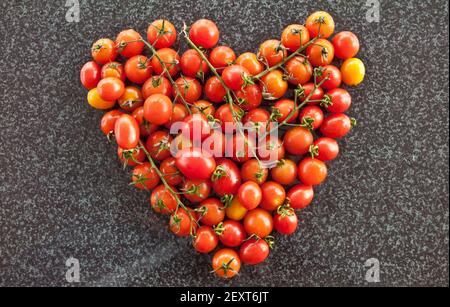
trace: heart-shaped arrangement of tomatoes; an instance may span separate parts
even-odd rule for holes
[[[333,36],[335,26],[332,16],[321,10],[310,15],[304,24],[291,24],[284,29],[280,39],[269,39],[260,45],[257,53],[247,52],[237,56],[231,47],[218,45],[219,29],[213,21],[202,19],[178,32],[168,20],[156,20],[148,28],[146,39],[132,29],[122,31],[115,40],[104,38],[93,43],[91,52],[93,59],[81,68],[81,82],[88,90],[88,103],[96,109],[107,110],[101,121],[101,130],[110,140],[113,135],[118,147],[118,156],[123,165],[132,167],[131,181],[136,188],[149,191],[151,207],[155,212],[168,215],[170,229],[176,236],[189,237],[198,253],[213,253],[212,268],[219,277],[231,278],[239,272],[241,264],[254,265],[261,263],[267,258],[274,243],[273,231],[286,235],[294,234],[298,225],[297,213],[313,202],[314,186],[321,184],[327,177],[326,162],[335,159],[340,151],[337,140],[348,134],[356,121],[345,114],[352,104],[351,94],[340,85],[355,86],[363,81],[365,73],[364,63],[355,57],[359,50],[359,40],[351,31],[340,32]],[[185,44],[189,49],[181,53],[173,48]],[[344,60],[339,68],[332,64],[335,57]]]

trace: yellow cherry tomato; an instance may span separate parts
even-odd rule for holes
[[[111,109],[116,103],[116,101],[107,101],[101,98],[96,88],[89,90],[87,97],[88,102],[93,108],[102,110]]]
[[[237,221],[242,220],[245,216],[248,210],[241,204],[238,198],[239,197],[234,197],[234,198],[229,207],[226,208],[226,215],[229,219]]]
[[[345,60],[341,67],[342,79],[345,84],[351,86],[355,86],[359,84],[364,80],[365,72],[365,68],[364,64],[360,59],[356,58],[352,58]]]

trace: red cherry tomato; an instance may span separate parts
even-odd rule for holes
[[[276,65],[284,60],[287,56],[287,52],[285,48],[279,40],[271,39],[267,40],[260,45],[258,53],[259,57],[263,59],[266,64],[270,67]]]
[[[348,134],[352,127],[352,122],[350,118],[346,115],[342,113],[337,114],[332,114],[325,118],[320,128],[320,131],[324,136],[332,138],[341,138]]]
[[[211,252],[217,247],[219,240],[217,235],[211,227],[207,226],[202,226],[197,229],[193,243],[194,249],[200,253],[209,253]]]
[[[255,235],[260,238],[264,238],[271,234],[273,227],[273,219],[271,214],[265,210],[258,208],[248,212],[244,219],[244,227],[246,232],[250,235]]]
[[[261,206],[264,210],[271,211],[276,210],[279,206],[283,205],[286,198],[286,193],[284,187],[278,183],[272,181],[268,181],[261,185],[262,197]]]
[[[178,204],[176,199],[170,191],[164,185],[160,185],[154,189],[151,195],[150,202],[152,208],[155,212],[164,214],[173,213],[176,209]],[[177,190],[172,187],[172,190],[177,194]]]
[[[189,37],[194,44],[198,46],[202,47],[206,49],[209,49],[215,46],[219,40],[219,30],[214,22],[206,19],[200,19],[195,22],[191,27],[189,33]]]
[[[309,82],[313,74],[313,70],[311,64],[303,57],[297,56],[288,61],[285,66],[289,79],[288,78],[289,83],[296,85],[303,84]]]
[[[296,108],[295,103],[293,100],[287,99],[282,99],[278,101],[277,101],[273,107],[273,113],[277,114],[279,115],[275,118],[280,124],[284,121],[289,117],[288,123],[294,123],[298,116],[298,110],[294,112],[295,106]]]
[[[216,111],[214,117],[221,122],[222,129],[225,133],[226,131],[227,126],[228,128],[234,131],[236,129],[235,120],[233,114],[236,116],[242,113],[241,109],[237,106],[233,104],[233,108],[228,104],[222,104]]]
[[[257,129],[255,130],[261,134],[265,132],[267,127],[270,120],[270,113],[264,109],[260,108],[249,110],[243,118],[243,122],[246,126],[247,127]]]
[[[173,96],[178,98],[176,100],[181,102],[180,97],[176,97],[178,93],[188,103],[193,103],[197,101],[201,97],[202,91],[202,87],[200,83],[197,79],[190,77],[179,77],[175,82],[173,89]]]
[[[322,100],[324,96],[324,92],[322,88],[318,87],[313,93],[314,87],[315,89],[314,83],[307,83],[301,86],[303,87],[304,92],[300,99],[303,103],[307,97],[311,97],[309,99],[310,103],[308,104],[318,104],[318,101]]]
[[[170,48],[162,48],[157,51],[155,56],[152,57],[151,64],[153,70],[156,75],[163,75],[166,69],[172,77],[176,75],[179,72],[180,68],[179,66],[180,58],[177,52]]]
[[[150,64],[150,60],[145,56],[141,55],[130,57],[125,64],[125,72],[128,79],[132,82],[138,84],[143,84],[146,80],[150,78],[152,74],[152,69]]]
[[[138,40],[142,40],[142,36],[139,33],[132,29],[128,29],[123,31],[119,33],[116,39],[116,45],[120,54],[126,58],[130,58],[134,56],[142,54],[142,52],[145,46],[143,42]]]
[[[246,233],[243,225],[239,222],[232,220],[226,220],[223,224],[216,227],[216,231],[219,235],[219,238],[222,244],[228,247],[236,247],[241,245],[246,237]]]
[[[170,157],[161,162],[160,169],[161,172],[164,176],[164,178],[169,185],[175,186],[181,183],[183,179],[183,178],[178,170],[175,165],[175,158],[171,157]]]
[[[252,181],[248,181],[243,184],[240,187],[238,191],[238,197],[240,202],[246,209],[250,210],[254,209],[260,205],[262,198],[262,192],[260,186],[256,183]]]
[[[118,147],[117,152],[117,154],[121,162],[124,167],[129,166],[135,166],[142,162],[146,159],[146,155],[144,151],[141,148],[137,149],[135,148],[130,150],[126,150],[122,148]]]
[[[201,114],[192,114],[184,118],[181,127],[181,133],[183,137],[189,140],[193,141],[194,146],[201,147],[201,141],[207,138],[211,133],[211,128],[205,115]]]
[[[240,257],[242,262],[248,265],[254,265],[259,264],[265,261],[269,254],[270,250],[269,246],[266,241],[262,239],[257,239],[251,238],[243,243],[240,249]]]
[[[298,173],[300,181],[306,185],[312,186],[321,184],[325,180],[327,176],[327,168],[324,162],[319,160],[308,157],[302,160],[299,164]]]
[[[124,149],[133,149],[137,147],[139,141],[140,135],[140,131],[139,126],[136,120],[132,116],[127,114],[122,114],[116,121],[114,131],[115,136],[118,146]]]
[[[160,19],[156,20],[150,24],[147,30],[147,38],[150,44],[151,44],[157,49],[166,48],[170,47],[175,43],[177,36],[176,29],[172,23],[167,20]]]
[[[284,140],[284,147],[290,154],[295,155],[303,155],[307,153],[310,147],[313,143],[313,136],[310,131],[306,128],[302,127],[294,127],[285,133]]]
[[[171,118],[173,111],[173,106],[171,100],[167,96],[160,94],[154,94],[147,98],[144,104],[144,118],[152,124],[157,125],[162,125],[168,122]]]
[[[236,59],[236,56],[234,52],[230,47],[224,46],[216,46],[211,52],[209,56],[209,60],[212,65],[218,72],[222,72],[224,68],[234,63]]]
[[[272,179],[278,183],[286,186],[292,184],[297,178],[297,165],[294,161],[287,159],[283,159],[279,161],[279,162],[275,167],[271,169],[271,175]]]
[[[232,161],[225,158],[221,158],[216,161],[217,166],[211,178],[214,190],[219,196],[232,195],[236,194],[241,184],[241,178],[240,171],[236,164]]]
[[[258,59],[256,54],[249,52],[248,52],[241,54],[236,60],[236,64],[240,65],[246,68],[252,76],[258,75],[260,73],[264,70],[264,66]]]
[[[224,278],[231,278],[238,274],[241,266],[241,262],[239,256],[235,251],[231,249],[226,248],[220,250],[215,253],[212,260],[212,264],[213,270],[217,276]]]
[[[322,109],[319,107],[314,105],[310,105],[303,108],[299,116],[299,121],[302,122],[307,118],[311,119],[313,120],[312,125],[313,130],[315,130],[319,128],[323,122],[324,116]]]
[[[252,159],[247,161],[242,165],[241,170],[242,179],[244,182],[251,181],[252,181],[260,185],[266,181],[268,177],[268,169],[261,166],[258,160],[254,159]]]
[[[169,133],[165,131],[156,131],[147,138],[145,146],[147,151],[149,152],[152,158],[161,161],[166,159],[170,157],[170,151],[171,143],[173,139]]]
[[[223,101],[226,94],[226,91],[219,79],[215,76],[213,76],[207,80],[204,87],[204,91],[206,96],[210,101],[215,103],[219,103]]]
[[[307,186],[302,184],[298,184],[290,189],[287,195],[287,197],[289,200],[290,207],[294,209],[303,209],[310,205],[313,199],[314,195],[314,191],[312,187],[313,186]]]
[[[97,86],[98,93],[102,99],[106,100],[107,101],[114,101],[118,99],[124,94],[125,90],[125,86],[122,80],[115,78],[107,77],[109,78],[101,79]]]
[[[150,78],[143,84],[142,89],[142,94],[145,100],[149,97],[154,94],[161,94],[169,97],[170,99],[172,96],[172,86],[170,82],[166,77],[162,76],[154,76]]]
[[[202,212],[200,216],[200,222],[206,225],[213,226],[217,225],[224,220],[225,216],[225,209],[223,204],[218,199],[214,198],[208,198],[202,202],[199,206],[200,212]]]
[[[195,235],[197,226],[193,212],[189,211],[189,212],[181,208],[179,208],[176,212],[172,213],[169,224],[170,226],[170,230],[177,236],[181,237],[185,237],[191,235]]]
[[[100,125],[102,132],[106,135],[110,135],[114,130],[115,124],[117,120],[120,116],[124,114],[124,113],[119,110],[113,110],[104,114],[101,120],[101,124]]]
[[[189,49],[181,55],[180,63],[180,67],[184,75],[193,78],[197,77],[201,79],[203,78],[203,76],[209,72],[209,67],[199,54],[195,49]]]
[[[158,130],[158,126],[150,123],[144,118],[144,107],[142,106],[137,108],[133,111],[132,115],[136,120],[138,123],[140,127],[140,135],[143,136],[148,136]]]
[[[114,42],[113,41],[109,39],[104,38],[94,42],[94,43],[91,50],[91,53],[93,60],[99,64],[106,64],[115,60],[117,56],[117,49]]]
[[[343,31],[335,35],[332,41],[333,45],[335,49],[335,53],[337,57],[344,60],[355,57],[359,51],[360,45],[359,41],[356,35],[351,32],[347,31]]]
[[[96,87],[100,80],[101,74],[101,69],[99,65],[95,62],[94,61],[90,61],[83,65],[83,66],[80,72],[80,80],[82,84],[86,89],[90,90]]]
[[[352,101],[351,95],[345,89],[337,88],[328,92],[327,95],[330,97],[332,104],[326,107],[327,111],[331,113],[344,113],[350,108]]]
[[[211,184],[210,180],[192,179],[186,179],[180,188],[184,191],[184,197],[192,203],[199,203],[207,199],[211,193]]]
[[[189,111],[187,107],[182,103],[175,103],[174,105],[173,103],[172,114],[170,119],[165,125],[165,127],[170,130],[171,130],[173,124],[179,122],[184,121],[189,115]]]
[[[209,154],[205,154],[201,149],[197,148],[188,148],[178,152],[176,157],[176,166],[187,178],[192,179],[198,179],[203,180],[210,179],[216,167],[216,163],[213,157],[209,156]]]
[[[336,140],[326,137],[321,137],[314,141],[314,145],[317,146],[318,154],[315,158],[323,161],[330,161],[336,159],[339,153],[339,146]]]
[[[244,111],[248,111],[256,108],[261,104],[262,100],[262,92],[259,86],[255,84],[249,84],[235,93],[238,100],[239,105]]]
[[[231,90],[236,91],[237,91],[243,88],[246,83],[245,79],[249,77],[250,75],[249,71],[245,68],[242,66],[238,65],[234,65],[228,66],[223,70],[222,74],[222,78],[224,82]]]
[[[329,79],[328,80],[323,82],[322,84],[322,88],[326,90],[331,90],[337,88],[341,85],[342,81],[342,77],[341,72],[336,66],[330,65],[326,65],[323,70],[322,75],[317,77],[317,82],[321,82],[324,78],[328,77]]]
[[[289,235],[293,234],[296,230],[298,225],[298,220],[297,216],[293,210],[289,210],[285,215],[277,213],[274,217],[274,228],[280,233],[285,235]]]
[[[132,181],[135,187],[142,190],[146,189],[147,190],[151,190],[157,186],[160,180],[159,176],[158,176],[157,172],[149,162],[144,162],[146,163],[139,164],[135,166],[132,172]]]

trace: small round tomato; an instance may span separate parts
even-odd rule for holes
[[[320,132],[321,132],[323,136],[333,138],[342,138],[349,133],[352,127],[352,122],[350,118],[346,115],[342,113],[332,114],[325,118],[320,128]]]
[[[325,180],[327,176],[327,168],[324,162],[319,160],[308,157],[302,160],[299,164],[298,169],[298,173],[300,181],[306,185],[312,186],[321,184]]]
[[[257,133],[261,134],[262,135],[265,131],[266,132],[270,119],[270,115],[272,115],[266,110],[261,108],[257,108],[251,110],[246,113],[242,120],[246,127],[250,129],[255,129]]]
[[[143,136],[148,136],[158,130],[159,126],[149,123],[144,117],[144,107],[142,106],[137,108],[133,111],[132,116],[135,118],[139,125],[140,129],[140,135]]]
[[[279,162],[275,167],[271,169],[271,176],[273,180],[282,185],[289,185],[293,183],[297,178],[297,165],[294,161],[287,159],[283,159],[279,161]]]
[[[95,62],[94,61],[90,61],[83,65],[83,66],[80,72],[80,80],[82,84],[86,89],[90,90],[96,87],[100,80],[101,74],[100,70],[101,70],[100,66]]]
[[[113,78],[110,77],[103,79],[98,83],[97,88],[98,93],[102,99],[106,100],[107,101],[114,101],[120,98],[123,94],[125,90],[125,86],[123,81],[117,78]]]
[[[221,123],[222,129],[225,133],[227,127],[232,130],[234,131],[236,127],[235,122],[235,117],[233,116],[237,116],[242,113],[242,111],[238,106],[234,105],[233,106],[233,110],[229,104],[222,104],[216,111],[214,117]]]
[[[101,120],[101,122],[100,126],[102,131],[105,135],[109,135],[113,133],[116,121],[120,116],[124,114],[124,113],[119,110],[113,110],[104,114]]]
[[[218,236],[210,226],[202,226],[197,229],[193,243],[193,245],[196,251],[200,253],[209,253],[215,249],[217,247],[219,240]]]
[[[230,47],[226,46],[217,46],[211,51],[209,56],[209,60],[212,65],[218,72],[222,72],[224,68],[232,64],[233,64],[236,59],[236,56],[234,52]]]
[[[332,41],[335,51],[336,56],[341,59],[347,59],[355,57],[359,51],[360,47],[359,41],[357,37],[354,33],[347,31],[343,31],[335,35]]]
[[[150,78],[143,84],[142,89],[142,94],[144,99],[146,99],[152,95],[155,94],[161,94],[169,97],[170,99],[172,96],[172,86],[169,80],[163,76],[154,76]]]
[[[151,195],[150,202],[152,208],[155,212],[160,213],[166,214],[174,212],[176,210],[178,203],[174,195],[167,189],[165,185],[160,185],[153,190]],[[172,190],[176,193],[176,189],[172,188]]]
[[[103,79],[109,77],[119,78],[120,79],[125,82],[126,80],[126,76],[124,67],[121,63],[117,62],[111,62],[104,65],[101,70],[101,78]]]
[[[225,209],[221,201],[215,198],[208,198],[200,203],[199,207],[199,211],[201,212],[200,216],[200,220],[203,224],[211,226],[217,225],[224,220],[225,216]]]
[[[202,144],[202,148],[206,151],[212,156],[216,158],[224,157],[225,153],[226,143],[226,137],[221,131],[217,130],[214,129],[208,137],[204,140]]]
[[[291,24],[284,29],[281,36],[281,41],[284,47],[286,47],[289,51],[294,52],[304,45],[309,42],[310,36],[308,31],[305,26],[297,24]]]
[[[141,55],[130,57],[125,64],[125,72],[128,79],[132,82],[138,84],[143,84],[146,80],[150,78],[152,74],[152,69],[150,64],[150,60],[145,56]]]
[[[167,70],[171,77],[176,75],[180,70],[179,66],[180,58],[177,52],[170,48],[162,48],[157,51],[155,56],[152,57],[151,64],[153,70],[156,75],[161,75]]]
[[[180,62],[180,66],[182,73],[186,76],[194,78],[196,77],[202,79],[203,79],[204,75],[209,72],[209,67],[207,63],[206,63],[195,49],[188,49],[181,57]]]
[[[117,152],[119,159],[124,167],[129,166],[135,166],[142,162],[146,159],[146,155],[144,151],[140,148],[136,148],[128,150],[118,147]]]
[[[273,219],[271,214],[265,210],[257,208],[248,212],[244,219],[244,227],[246,232],[250,235],[255,235],[259,238],[264,238],[271,234],[273,227]]]
[[[334,58],[334,48],[332,44],[328,40],[324,39],[318,39],[315,43],[310,45],[307,49],[306,52],[309,62],[315,67],[325,66],[331,64]]]
[[[267,179],[268,175],[268,169],[262,167],[259,161],[255,159],[252,159],[247,161],[242,165],[241,170],[242,179],[244,182],[251,181],[252,181],[260,185],[264,183]]]
[[[175,42],[177,37],[177,33],[175,28],[173,24],[167,20],[160,19],[152,22],[149,26],[147,30],[147,38],[150,44],[152,44],[156,49],[167,48],[172,46]]]
[[[195,22],[191,27],[189,33],[189,37],[192,42],[196,45],[204,48],[209,49],[213,47],[218,43],[219,39],[219,34],[220,34],[219,30],[214,22],[206,19],[200,19]]]
[[[104,38],[94,42],[94,43],[91,49],[92,58],[93,58],[95,62],[102,65],[107,63],[112,62],[116,59],[117,55],[117,49],[114,42],[113,41],[109,39]]]
[[[199,203],[205,200],[210,196],[211,192],[211,183],[209,180],[193,179],[187,179],[181,184],[181,189],[184,193],[184,197],[188,200],[193,203]]]
[[[310,131],[306,128],[302,127],[293,127],[285,133],[284,140],[284,147],[290,154],[295,155],[303,155],[307,153],[311,144],[313,143],[313,136]]]
[[[145,162],[134,167],[132,174],[132,181],[135,187],[142,190],[146,189],[147,190],[151,190],[157,186],[160,180],[159,176],[158,176],[157,172],[149,162]]]
[[[226,94],[226,91],[221,82],[220,79],[215,76],[213,76],[207,80],[205,84],[204,89],[205,94],[208,99],[209,100],[214,103],[220,103],[223,101]]]
[[[175,186],[181,183],[183,179],[175,164],[175,158],[171,157],[167,158],[168,159],[163,160],[161,164],[160,165],[160,171],[164,176],[164,178],[169,185]]]
[[[188,148],[190,149],[185,149],[178,152],[176,158],[176,166],[187,178],[192,179],[196,179],[205,180],[210,179],[216,168],[216,164],[215,159],[208,154],[204,152],[198,148]]]
[[[242,54],[236,59],[236,64],[244,67],[249,71],[250,75],[254,76],[259,74],[264,70],[264,66],[258,59],[256,53],[247,52]]]
[[[308,30],[311,38],[319,37],[326,38],[330,37],[333,33],[335,28],[335,24],[333,18],[329,13],[322,11],[317,11],[312,14],[307,18],[306,23],[306,27]]]
[[[239,221],[243,219],[248,211],[240,202],[238,197],[234,197],[229,206],[225,208],[226,216],[230,219],[235,221]]]
[[[172,140],[172,136],[168,132],[164,131],[156,131],[149,136],[146,141],[145,148],[150,154],[152,158],[161,161],[166,159],[170,157],[170,148]]]
[[[229,195],[233,195],[237,193],[239,188],[241,184],[241,177],[240,172],[238,166],[234,162],[230,160],[225,158],[220,159],[216,160],[216,168],[211,178],[213,188],[217,195],[222,196]]]
[[[323,122],[324,116],[322,109],[319,107],[314,105],[310,105],[303,108],[299,116],[299,121],[302,123],[308,120],[308,119],[312,120],[311,126],[313,130],[315,130],[319,128]]]
[[[211,126],[209,125],[207,117],[202,114],[191,114],[184,118],[181,127],[181,133],[183,137],[193,142],[194,147],[201,147],[201,141],[205,140],[211,133]]]
[[[261,85],[263,92],[263,97],[268,100],[272,99],[278,99],[284,96],[288,88],[288,82],[284,80],[284,76],[282,70],[273,70],[268,73],[261,78]]]
[[[243,133],[238,133],[233,136],[231,141],[232,143],[232,148],[231,155],[227,145],[227,156],[231,156],[232,158],[233,161],[242,163],[254,157],[254,153],[252,149],[256,148],[255,147],[255,142],[247,133],[241,134]]]
[[[223,70],[222,74],[222,78],[226,86],[228,86],[231,90],[236,91],[237,91],[243,88],[247,83],[247,79],[249,78],[250,74],[247,69],[242,66],[234,64],[235,65],[228,66]]]
[[[116,121],[114,131],[115,138],[118,146],[124,149],[132,149],[136,148],[139,142],[140,136],[140,129],[138,123],[133,116],[126,114],[122,114]]]
[[[258,155],[260,160],[270,164],[274,164],[285,157],[285,149],[283,143],[279,138],[269,136],[264,139],[259,139],[258,150]]]
[[[176,101],[184,99],[188,103],[193,103],[197,101],[201,97],[202,93],[202,87],[200,83],[197,79],[190,77],[186,77],[182,76],[176,80],[173,89],[173,97],[177,97]],[[178,97],[179,94],[182,97]]]
[[[139,55],[143,52],[145,45],[142,41],[142,37],[139,33],[132,29],[128,29],[123,31],[119,33],[116,39],[116,45],[120,54],[126,58],[130,58],[134,56]]]
[[[323,89],[327,90],[331,90],[337,88],[341,85],[342,81],[342,76],[340,71],[336,66],[330,65],[326,65],[328,66],[325,66],[323,71],[321,75],[317,77],[317,83],[322,82],[327,76],[329,80],[324,81],[321,86]]]
[[[364,79],[365,75],[365,68],[364,63],[359,59],[355,58],[351,58],[346,60],[345,60],[341,67],[342,78],[344,83],[347,85],[352,86],[356,86],[360,84]]]
[[[325,162],[326,161],[330,161],[336,159],[339,153],[339,146],[336,140],[326,137],[321,137],[314,141],[314,146],[318,147],[317,148],[318,154],[315,158]]]
[[[132,86],[127,86],[122,96],[118,99],[118,103],[121,108],[127,111],[131,112],[138,108],[142,106],[144,101],[142,95],[141,91],[138,87]]]
[[[207,117],[214,116],[216,109],[214,105],[210,102],[206,100],[198,100],[192,104],[191,109],[192,114],[199,114],[203,115]]]
[[[167,96],[160,94],[153,94],[145,100],[144,107],[144,118],[152,124],[157,125],[162,125],[170,121],[173,111],[173,105],[171,100]]]
[[[302,86],[303,90],[303,94],[300,96],[300,100],[303,102],[309,97],[308,101],[313,101],[308,103],[309,104],[318,104],[319,101],[323,99],[324,95],[324,90],[320,87],[318,87],[313,93],[313,91],[315,87],[314,83],[307,83],[303,85]]]
[[[284,187],[278,183],[271,181],[269,181],[264,183],[261,187],[262,194],[262,198],[261,207],[267,211],[271,211],[276,210],[279,206],[283,205],[286,198],[286,193]]]
[[[291,123],[295,122],[298,116],[299,112],[298,110],[295,110],[296,106],[294,101],[290,99],[282,99],[278,101],[277,101],[273,107],[272,108],[272,114],[274,115],[274,119],[275,119],[280,123],[281,123],[286,120],[290,123]],[[287,120],[288,116],[290,118]]]
[[[295,214],[294,210],[290,209],[292,210],[286,210],[285,209],[286,213],[279,214],[281,213],[276,213],[273,219],[274,221],[274,227],[280,234],[289,235],[293,234],[296,230],[298,226],[298,219],[296,214]]]
[[[228,247],[235,247],[240,246],[246,237],[246,233],[243,225],[239,222],[232,220],[227,220],[217,226],[216,226],[215,230],[218,235],[220,240],[222,244]]]
[[[183,208],[179,208],[178,210],[172,213],[169,224],[170,226],[170,230],[177,236],[182,237],[186,237],[190,235],[195,235],[197,226],[193,212],[184,210]]]
[[[287,53],[286,49],[279,40],[274,39],[270,39],[262,43],[259,48],[258,55],[269,67],[275,66],[281,62],[287,57]]]
[[[330,98],[332,104],[326,107],[326,110],[331,113],[343,113],[349,110],[350,107],[352,103],[352,98],[348,91],[344,89],[340,88],[336,88],[326,93]]]
[[[302,185],[304,184],[298,184],[290,189],[287,195],[287,197],[289,200],[289,204],[291,208],[296,209],[303,209],[310,205],[313,199],[314,195],[314,191],[312,187],[313,186]]]
[[[235,251],[231,249],[226,248],[220,250],[215,253],[212,260],[212,264],[213,270],[217,276],[224,278],[231,278],[238,274],[241,266],[241,262],[238,255]]]
[[[238,101],[239,106],[243,109],[241,110],[248,111],[256,108],[261,105],[262,99],[262,92],[259,86],[255,84],[249,84],[235,93]]]
[[[246,209],[250,210],[254,209],[260,205],[262,198],[262,192],[260,187],[256,182],[252,181],[247,181],[239,187],[238,194],[237,194],[239,201]]]
[[[295,85],[304,84],[309,82],[313,74],[313,70],[311,64],[303,57],[298,56],[293,58],[287,62],[285,67],[286,71],[289,76],[288,82]]]
[[[248,265],[254,265],[259,264],[265,261],[269,254],[270,250],[269,246],[265,240],[261,239],[250,238],[250,239],[243,243],[240,249],[240,257],[242,262]]]
[[[173,124],[179,122],[186,120],[189,115],[189,111],[187,107],[184,104],[180,103],[174,103],[173,106],[172,115],[170,121],[165,124],[165,127],[170,130]]]

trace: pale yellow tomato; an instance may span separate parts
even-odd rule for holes
[[[234,197],[234,198],[229,207],[226,208],[226,216],[230,219],[237,221],[242,220],[245,216],[248,210],[241,204],[238,198],[239,197]]]
[[[93,108],[102,110],[111,109],[116,103],[116,101],[107,101],[101,98],[96,88],[89,90],[87,97],[88,102]]]
[[[365,68],[364,64],[360,59],[356,58],[352,58],[345,60],[341,67],[342,79],[345,84],[350,86],[354,86],[358,85],[364,80],[365,72]]]

